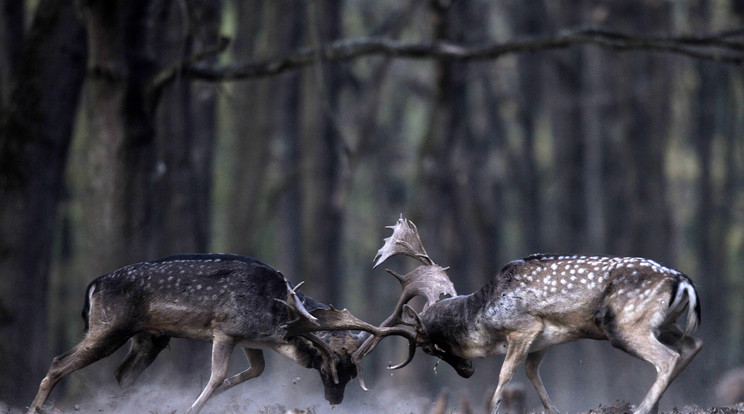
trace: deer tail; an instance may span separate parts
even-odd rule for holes
[[[687,305],[687,320],[684,332],[684,337],[696,330],[701,320],[701,311],[699,299],[695,288],[691,280],[685,277],[679,283],[675,297],[670,307],[674,310],[680,307]]]
[[[88,333],[87,332],[89,328],[89,316],[92,296],[96,289],[96,280],[90,283],[86,289],[85,302],[82,311],[82,317],[85,323],[85,328],[84,332]]]

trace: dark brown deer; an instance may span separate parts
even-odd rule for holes
[[[332,404],[342,403],[346,384],[357,375],[357,367],[361,367],[361,354],[355,352],[364,338],[350,330],[369,332],[377,340],[388,335],[404,336],[410,343],[408,362],[413,356],[415,345],[413,334],[402,328],[378,328],[356,319],[347,310],[339,311],[305,296],[294,287],[274,268],[250,257],[231,255],[181,255],[129,265],[93,280],[87,288],[83,315],[86,325],[86,335],[80,343],[68,352],[55,358],[28,411],[32,414],[40,410],[55,385],[63,377],[109,355],[132,339],[130,351],[115,372],[116,379],[123,388],[131,385],[167,345],[171,337],[189,338],[212,342],[211,376],[203,391],[190,408],[188,412],[198,412],[211,396],[261,374],[264,369],[263,349],[270,349],[306,367],[319,370],[325,389],[325,398]],[[249,369],[226,379],[230,356],[235,346],[242,347],[250,364]]]
[[[423,249],[415,224],[401,216],[375,258],[375,267],[392,255],[401,254],[415,258],[424,264],[403,277],[394,273],[402,283],[403,293],[395,312],[381,326],[392,326],[403,323],[415,327],[417,346],[448,363],[462,376],[468,378],[473,372],[472,359],[497,354],[506,354],[490,406],[497,413],[505,388],[523,360],[527,375],[534,386],[546,410],[552,413],[559,411],[551,401],[538,373],[538,368],[549,346],[585,338],[609,340],[612,345],[655,366],[657,373],[656,380],[635,413],[657,412],[659,399],[668,386],[685,368],[702,347],[702,340],[690,336],[700,321],[700,307],[696,291],[691,280],[683,274],[643,258],[592,256],[535,255],[508,263],[488,284],[473,294],[458,297],[445,273],[446,269],[435,264]],[[405,303],[417,293],[426,297],[427,303],[419,314]],[[358,350],[362,354],[369,351],[378,339],[370,336]],[[686,326],[684,332],[674,323],[687,309]]]

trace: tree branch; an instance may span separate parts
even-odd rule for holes
[[[230,42],[229,38],[220,37],[216,45],[200,51],[180,61],[171,64],[162,69],[153,77],[145,91],[145,104],[150,108],[154,108],[160,98],[163,88],[179,76],[182,75],[184,70],[194,64],[202,60],[220,53],[227,49]]]
[[[429,43],[407,43],[395,40],[371,37],[339,40],[326,45],[319,50],[311,48],[301,48],[285,57],[226,66],[209,66],[197,63],[192,60],[184,62],[180,69],[183,76],[195,79],[218,82],[273,76],[317,63],[319,54],[326,61],[342,61],[364,56],[379,55],[408,59],[440,59],[469,61],[480,60],[494,60],[507,55],[556,49],[585,44],[594,45],[605,49],[617,51],[643,50],[678,54],[696,59],[739,65],[744,64],[744,41],[739,39],[744,36],[744,29],[700,35],[660,36],[638,35],[603,29],[573,29],[553,36],[520,39],[501,43],[489,43],[475,46],[453,44],[445,42]],[[173,76],[158,75],[153,87],[158,88],[157,83],[169,82]],[[174,67],[166,69],[175,73]]]

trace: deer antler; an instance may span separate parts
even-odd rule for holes
[[[327,345],[313,333],[319,331],[348,330],[365,331],[372,335],[369,339],[375,339],[375,343],[387,336],[394,335],[401,336],[409,341],[409,353],[407,359],[394,367],[395,369],[405,366],[412,360],[415,353],[415,335],[403,328],[397,327],[377,327],[361,320],[352,315],[347,309],[337,310],[332,307],[315,309],[311,312],[306,309],[296,292],[299,285],[293,289],[287,281],[288,301],[277,300],[286,305],[297,317],[284,325],[285,332],[285,338],[300,336],[316,344],[323,352],[333,356]],[[357,349],[352,355],[352,359],[356,366],[361,387],[366,390],[362,376],[362,369],[361,358],[367,354]],[[333,371],[334,381],[337,381],[337,373]]]
[[[375,268],[380,264],[390,257],[397,254],[403,254],[414,258],[420,261],[425,265],[433,265],[434,263],[429,257],[422,245],[415,224],[409,220],[404,218],[402,214],[394,226],[387,226],[385,227],[393,230],[393,234],[384,240],[384,244],[378,251],[373,261],[375,262],[373,268]]]
[[[290,283],[283,274],[279,273],[283,278],[288,290],[288,299],[287,301],[276,299],[275,300],[284,304],[302,316],[313,324],[317,326],[318,324],[317,318],[314,317],[304,306],[296,293],[300,286],[304,285],[304,281],[300,282],[293,288]]]
[[[387,323],[394,325],[398,322],[395,318],[401,311],[404,304],[414,297],[419,295],[426,298],[426,303],[423,310],[435,302],[446,297],[456,296],[456,292],[452,283],[446,273],[449,267],[444,268],[434,263],[425,251],[414,223],[401,215],[395,226],[386,226],[394,231],[390,237],[384,239],[384,244],[376,253],[374,268],[393,255],[402,254],[415,258],[425,264],[404,275],[400,275],[393,271],[388,269],[386,271],[397,278],[401,285],[403,292],[394,313],[388,318]],[[383,326],[389,326],[383,322]]]
[[[424,263],[405,275],[401,275],[387,268],[386,271],[395,277],[401,283],[402,291],[401,295],[392,314],[382,323],[381,327],[395,326],[402,323],[401,317],[403,306],[416,296],[423,296],[426,300],[422,312],[426,310],[430,305],[444,298],[456,296],[457,294],[452,283],[446,273],[449,267],[444,268],[434,263],[424,249],[414,223],[401,215],[395,226],[386,226],[394,231],[390,237],[384,239],[384,245],[379,249],[375,258],[374,268],[390,257],[396,254],[403,254],[414,258]],[[367,337],[357,351],[365,355],[371,352],[380,340],[374,337]],[[403,366],[397,366],[390,369],[396,369]]]

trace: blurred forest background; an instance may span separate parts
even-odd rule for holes
[[[401,212],[416,222],[428,252],[437,263],[451,266],[450,275],[459,293],[469,293],[486,283],[505,262],[538,252],[645,256],[691,275],[702,297],[704,350],[667,392],[661,408],[688,403],[715,404],[713,389],[725,370],[744,361],[744,74],[742,70],[744,2],[733,0],[502,0],[221,0],[84,0],[1,0],[0,5],[0,355],[0,400],[17,407],[28,405],[53,356],[68,350],[83,336],[80,312],[89,280],[126,264],[176,253],[213,251],[251,255],[276,267],[316,299],[342,307],[375,324],[392,312],[400,290],[395,280],[380,269],[372,271],[371,260]],[[620,398],[638,403],[654,378],[653,368],[600,342],[584,341],[551,349],[540,371],[555,403],[563,410],[585,409]],[[475,377],[465,381],[443,364],[433,376],[434,359],[420,352],[413,364],[391,378],[384,367],[406,351],[393,339],[365,360],[367,383],[375,387],[412,385],[415,393],[433,396],[443,387],[468,390],[478,401],[497,380],[500,357],[477,362]],[[208,344],[175,341],[161,368],[178,372],[160,382],[208,375]],[[70,376],[52,395],[58,400],[112,379],[117,355]],[[504,46],[475,57],[479,45]],[[402,261],[387,265],[401,272],[414,263]],[[250,396],[251,382],[230,392]],[[530,387],[531,406],[540,405]],[[307,381],[321,383],[313,371]]]

